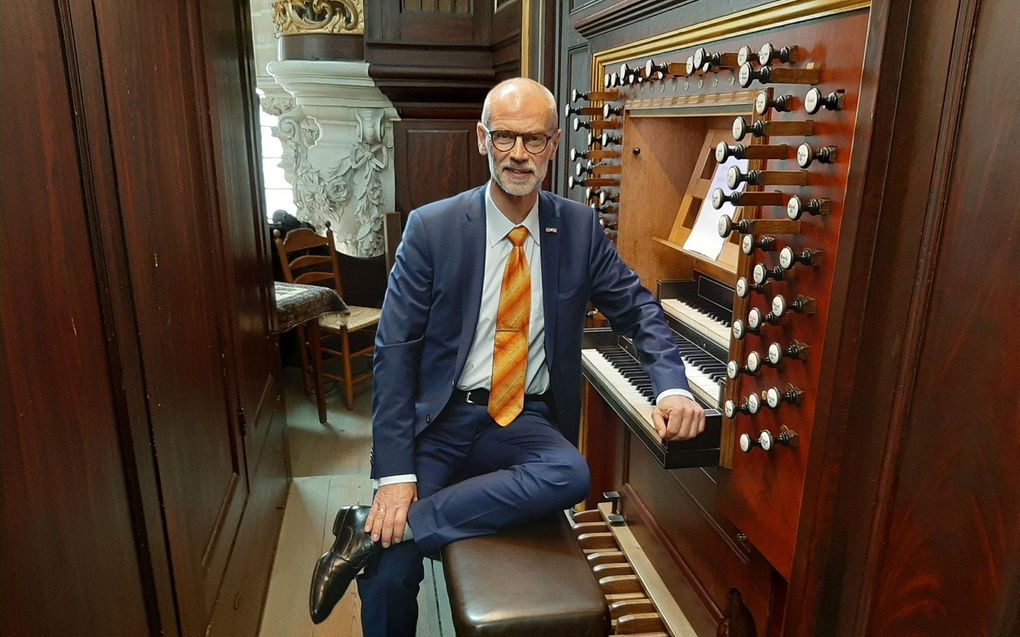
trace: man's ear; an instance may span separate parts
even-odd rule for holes
[[[487,134],[484,127],[480,121],[476,125],[476,133],[479,153],[484,156],[488,154]]]
[[[553,137],[550,141],[550,143],[552,146],[552,151],[550,152],[550,156],[555,153],[561,140],[562,134],[562,129],[557,129]]]

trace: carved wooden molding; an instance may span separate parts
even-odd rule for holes
[[[588,13],[584,9],[591,9],[591,4],[586,4],[578,9],[578,13],[582,13],[576,20],[574,27],[581,35],[588,39],[602,33],[692,1],[680,2],[673,0],[620,0],[608,6],[597,8],[594,12]]]
[[[364,0],[274,0],[273,5],[273,19],[277,37],[289,35],[319,33],[343,35],[364,35]]]

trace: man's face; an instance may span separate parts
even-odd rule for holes
[[[479,152],[488,156],[488,162],[491,176],[498,186],[509,195],[519,197],[526,196],[539,190],[547,172],[550,159],[557,149],[561,134],[559,130],[550,128],[551,117],[545,100],[534,98],[519,104],[511,99],[494,100],[490,109],[490,124],[487,131],[480,122],[477,126]],[[489,133],[496,133],[496,142],[501,137],[506,138],[505,132],[518,134],[509,150],[502,150],[492,143]],[[530,152],[527,147],[526,136],[532,136],[532,144],[541,136],[548,139],[545,148],[538,152]]]

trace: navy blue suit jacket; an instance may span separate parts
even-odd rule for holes
[[[376,339],[373,410],[373,477],[415,473],[414,439],[441,415],[461,374],[473,339],[480,304],[486,242],[483,186],[422,207],[410,214],[389,280]],[[688,389],[684,368],[657,301],[619,257],[614,245],[605,237],[592,208],[543,191],[538,197],[545,328],[545,352],[559,429],[568,440],[577,444],[580,413],[581,366],[580,349],[586,309],[589,299],[606,315],[615,331],[633,337],[645,369],[650,373],[656,395],[669,388]]]

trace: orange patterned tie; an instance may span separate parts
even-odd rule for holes
[[[531,276],[523,245],[528,235],[527,228],[516,227],[507,235],[513,246],[506,264],[503,277],[496,323],[488,413],[501,426],[508,426],[523,409],[528,347],[528,340],[531,306]]]

